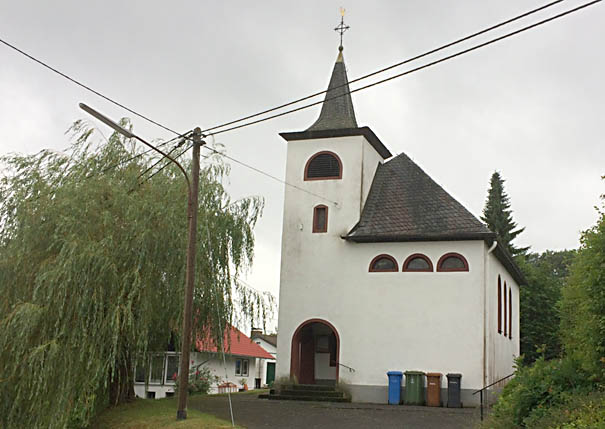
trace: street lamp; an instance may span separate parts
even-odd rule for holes
[[[192,135],[193,144],[192,159],[192,177],[191,181],[181,164],[169,155],[85,104],[79,103],[80,108],[126,137],[136,139],[176,164],[183,174],[187,183],[188,193],[188,240],[186,274],[185,296],[183,314],[183,323],[178,396],[177,420],[187,419],[187,407],[189,364],[192,330],[192,310],[195,270],[196,241],[197,223],[200,156],[200,148],[205,143],[201,138],[201,131],[199,127],[195,128]]]

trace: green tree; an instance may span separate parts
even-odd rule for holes
[[[528,364],[534,362],[538,357],[543,356],[548,360],[559,356],[561,352],[561,345],[559,328],[560,322],[560,316],[557,304],[561,296],[561,290],[567,280],[570,266],[576,254],[575,250],[552,251],[548,250],[541,254],[529,253],[523,258],[516,258],[527,281],[520,289],[520,345],[524,363]]]
[[[141,364],[148,351],[163,350],[170,341],[177,346],[180,341],[187,233],[186,187],[181,174],[172,164],[141,184],[140,175],[158,159],[148,156],[132,157],[140,152],[133,141],[114,134],[103,144],[95,139],[93,128],[78,120],[71,129],[73,141],[69,155],[47,150],[31,156],[10,155],[2,158],[3,174],[0,186],[0,427],[62,428],[67,427],[85,427],[100,408],[132,398],[133,392],[133,368],[137,361]],[[254,244],[253,228],[262,210],[262,200],[256,197],[231,201],[222,184],[230,169],[217,157],[209,159],[201,171],[197,267],[194,309],[197,328],[206,330],[217,342],[228,323],[265,314],[269,304],[264,296],[241,286],[235,279],[252,263]]]
[[[504,189],[504,181],[499,172],[495,171],[492,175],[490,181],[490,187],[488,195],[481,219],[486,223],[490,230],[496,234],[499,244],[508,250],[510,254],[514,256],[525,253],[530,247],[520,248],[515,247],[512,242],[525,228],[516,229],[517,225],[512,218],[512,212],[510,208],[510,200]]]
[[[583,367],[591,373],[595,381],[603,384],[605,380],[605,212],[599,210],[599,218],[595,226],[584,232],[581,237],[581,245],[576,258],[571,268],[571,274],[568,283],[564,289],[561,304],[561,326],[563,345],[566,353],[574,356],[582,362]]]

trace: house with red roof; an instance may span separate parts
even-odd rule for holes
[[[222,349],[212,341],[199,336],[195,343],[196,351],[191,353],[190,371],[208,370],[213,379],[209,394],[244,389],[255,389],[256,382],[257,366],[264,365],[265,360],[274,360],[274,356],[270,354],[264,349],[235,327],[231,326],[225,334]],[[138,367],[135,371],[135,394],[139,397],[156,399],[173,396],[175,392],[175,382],[178,374],[180,353],[172,351],[150,354],[149,366],[147,370]]]

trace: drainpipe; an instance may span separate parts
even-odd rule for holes
[[[488,382],[487,381],[487,298],[488,276],[488,260],[489,256],[495,249],[498,243],[497,243],[496,239],[488,250],[485,255],[484,262],[484,279],[483,296],[484,300],[483,317],[483,338],[484,336],[483,345],[483,386],[487,386]]]

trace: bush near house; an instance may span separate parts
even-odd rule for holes
[[[505,387],[492,415],[483,425],[484,428],[555,428],[559,429],[582,428],[605,428],[605,211],[600,210],[597,224],[582,234],[580,248],[572,263],[569,277],[565,283],[558,306],[561,320],[560,338],[564,353],[562,358],[547,361],[544,356],[539,357],[532,366],[524,366],[519,358],[516,377]]]

